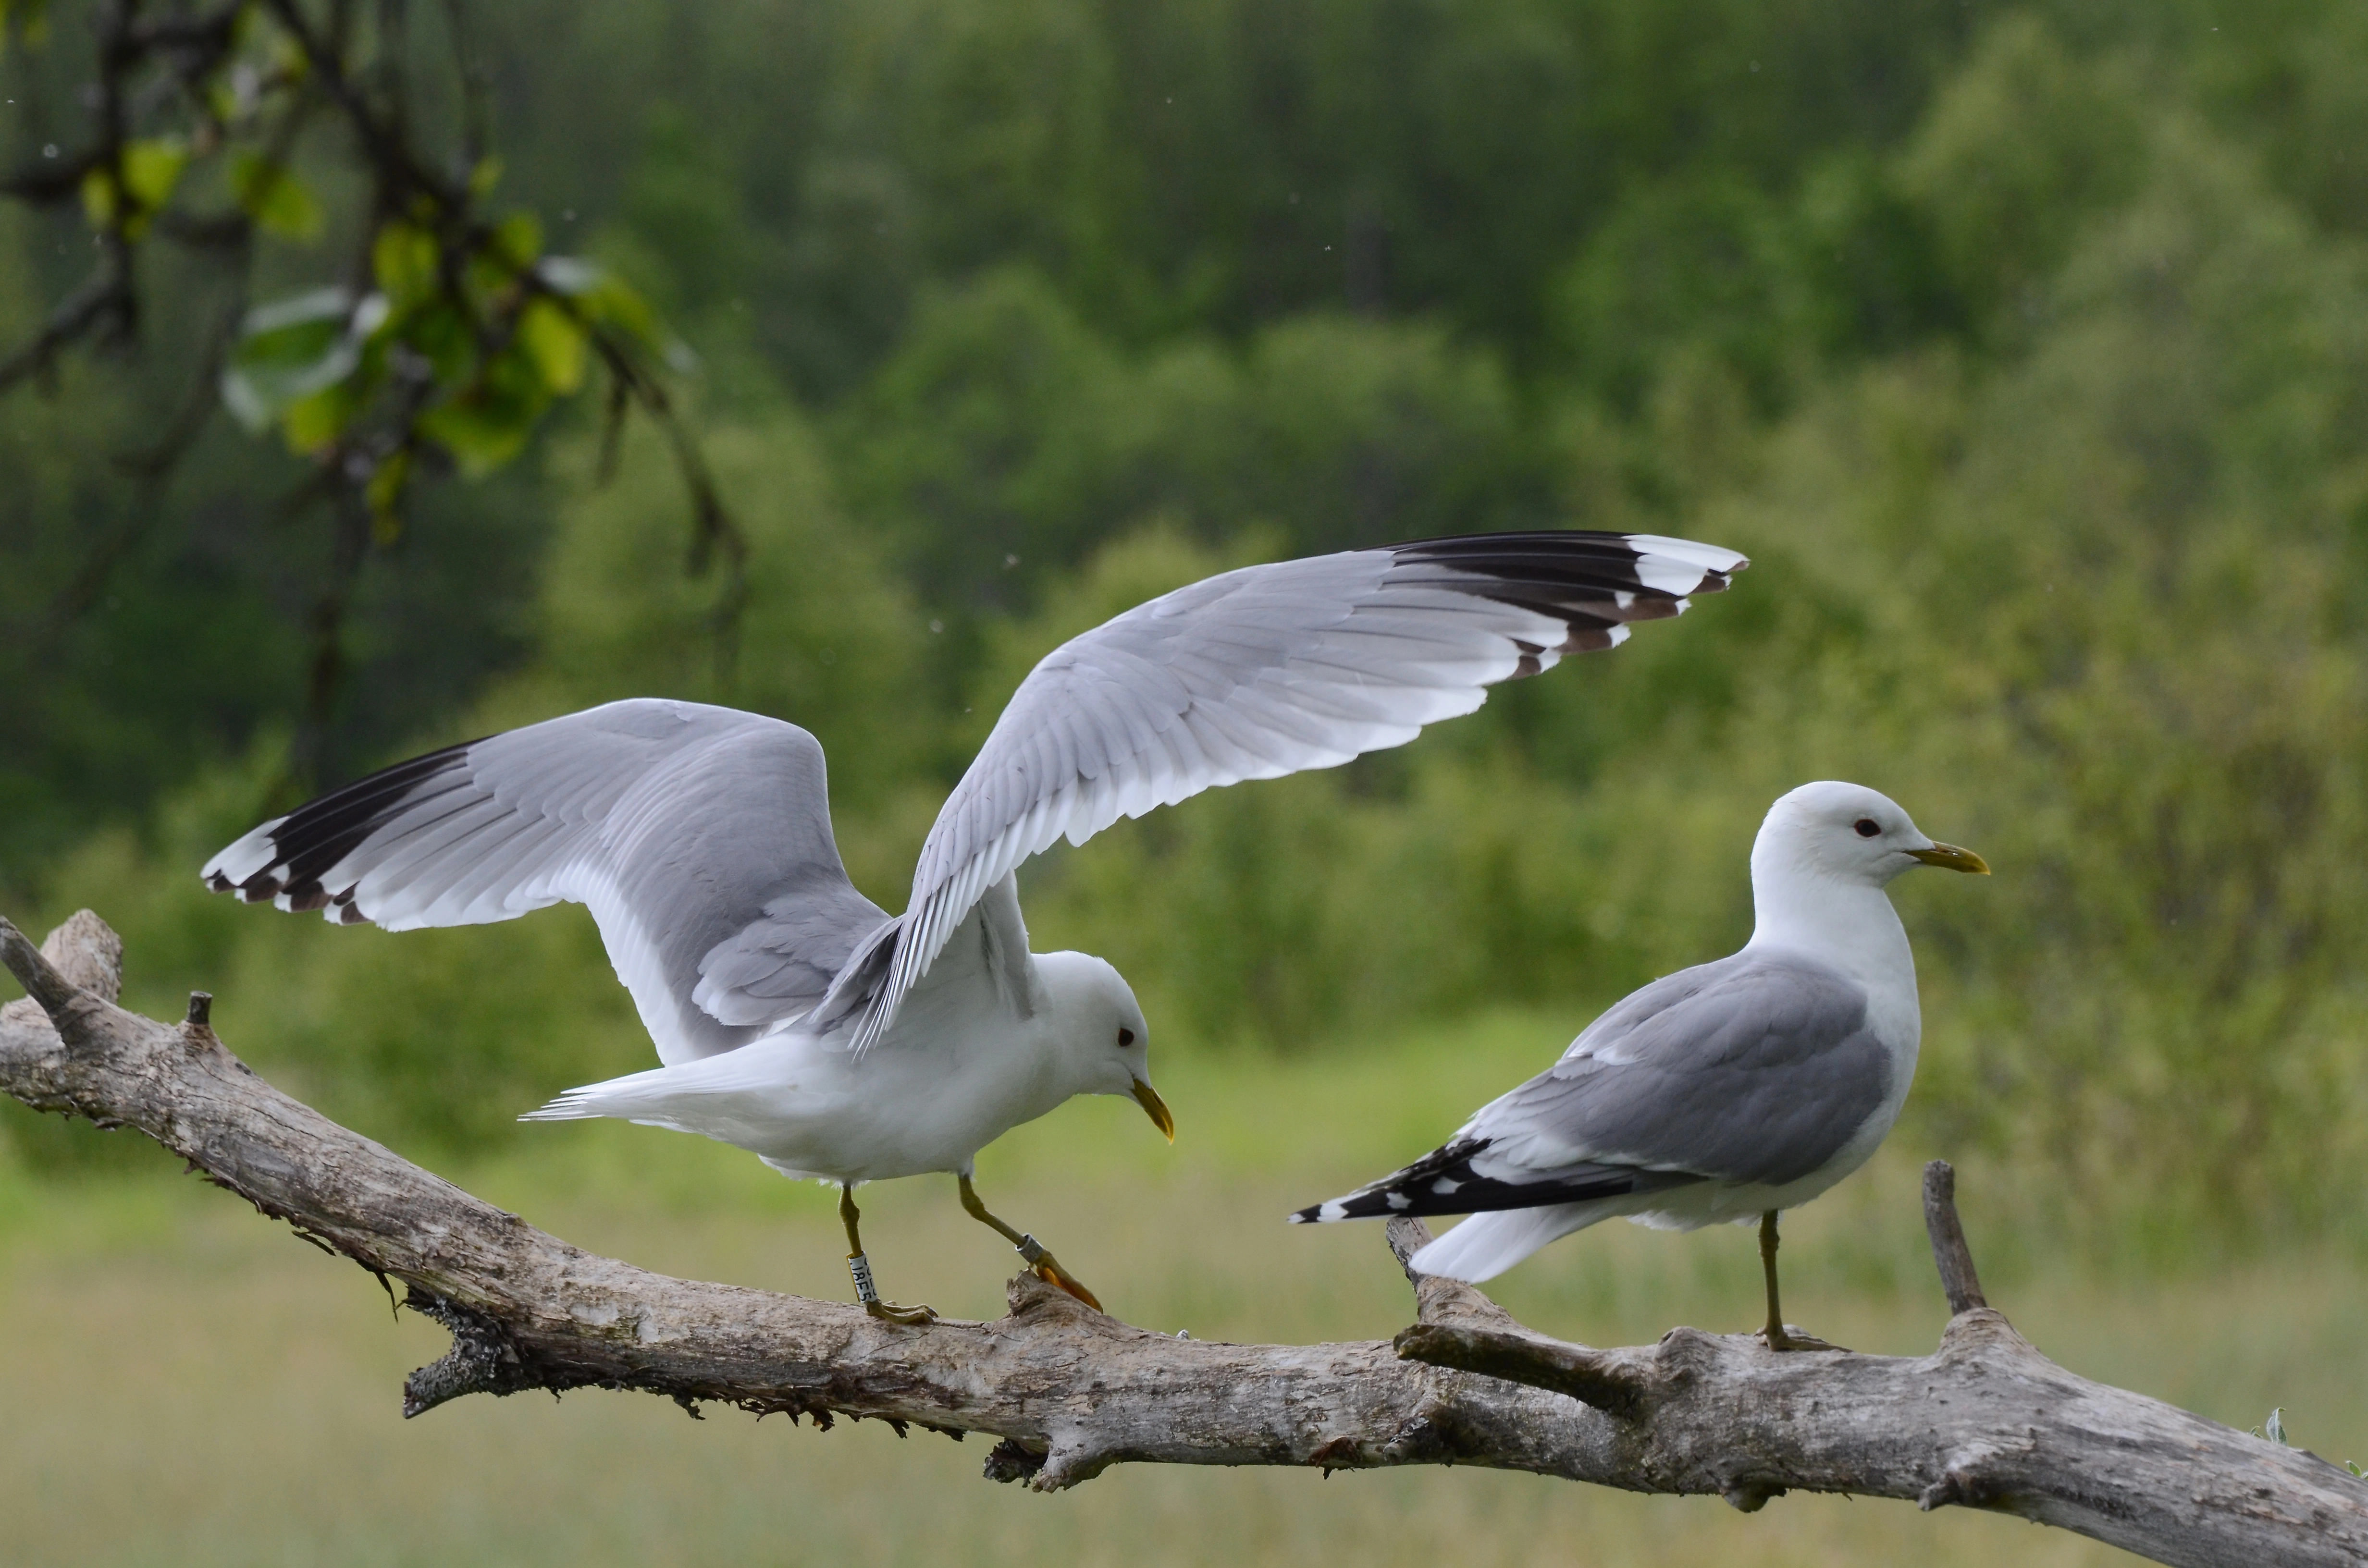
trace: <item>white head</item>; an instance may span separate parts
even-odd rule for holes
[[[1173,1118],[1148,1079],[1148,1026],[1132,989],[1110,963],[1091,955],[1064,951],[1036,955],[1037,973],[1045,992],[1044,1017],[1070,1093],[1126,1096],[1136,1100],[1172,1143],[1174,1132]]]
[[[1874,790],[1846,782],[1823,781],[1802,785],[1780,798],[1770,809],[1755,842],[1751,860],[1755,890],[1804,881],[1837,882],[1881,889],[1899,874],[1919,864],[1982,874],[1989,872],[1986,863],[1972,851],[1936,842],[1920,832],[1901,807]]]

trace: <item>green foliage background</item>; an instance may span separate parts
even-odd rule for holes
[[[532,1],[486,9],[508,193],[643,286],[702,358],[697,394],[719,483],[755,543],[743,624],[719,642],[712,582],[685,573],[679,501],[657,445],[631,442],[604,486],[587,419],[495,482],[442,486],[364,580],[357,657],[327,766],[347,776],[436,743],[637,692],[719,699],[794,719],[825,742],[841,838],[860,883],[894,908],[929,814],[1012,686],[1057,640],[1152,593],[1239,562],[1422,534],[1565,524],[1692,534],[1754,557],[1735,591],[1618,652],[1501,692],[1482,714],[1342,770],[1210,795],[1039,863],[1024,889],[1039,942],[1106,953],[1144,993],[1161,1051],[1352,1051],[1376,1033],[1506,1001],[1557,1011],[1571,1029],[1628,985],[1729,949],[1749,927],[1744,851],[1769,799],[1806,778],[1858,778],[1993,861],[1988,883],[1910,878],[1897,892],[1922,960],[1928,1045],[1901,1143],[1985,1165],[2032,1218],[2144,1259],[2304,1233],[2368,1240],[2355,1201],[2368,1173],[2368,11],[2340,4],[1741,4],[1735,0],[715,0],[698,7]],[[144,359],[71,368],[55,392],[0,405],[0,891],[28,917],[93,903],[126,932],[141,1000],[206,985],[239,1049],[333,1113],[423,1153],[508,1148],[515,1111],[648,1051],[581,913],[397,939],[243,910],[198,892],[195,865],[262,812],[301,693],[308,536],[275,519],[289,460],[223,427],[160,488],[109,465],[170,398],[171,311]],[[20,337],[73,271],[74,230],[0,210],[0,338]],[[74,114],[36,51],[0,57],[19,153]],[[59,1171],[108,1159],[104,1140],[12,1115],[8,1157]],[[44,619],[94,543],[131,541],[88,613]]]

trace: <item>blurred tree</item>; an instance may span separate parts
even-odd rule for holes
[[[634,690],[760,706],[828,742],[842,843],[867,892],[894,905],[934,805],[1021,671],[1087,619],[1236,561],[1456,529],[1574,523],[1695,535],[1746,548],[1758,566],[1681,631],[1499,692],[1482,713],[1347,770],[1197,799],[1028,872],[1041,935],[1110,954],[1185,1038],[1306,1046],[1503,997],[1585,1005],[1736,942],[1749,921],[1742,855],[1769,798],[1805,777],[1861,776],[2000,866],[1976,899],[1900,891],[1926,966],[1929,1047],[1904,1136],[2030,1174],[2034,1206],[2091,1205],[2141,1246],[2265,1211],[2323,1226],[2368,1167],[2358,949],[2368,915],[2342,871],[2368,851],[2356,758],[2368,633],[2368,285],[2358,131],[2368,48],[2357,5],[1741,4],[1736,0],[523,0],[466,13],[507,168],[499,189],[564,253],[633,280],[699,355],[700,415],[746,545],[737,663],[718,664],[716,589],[678,572],[666,432],[637,421],[604,492],[598,408],[552,395],[523,457],[481,483],[423,487],[348,602],[351,660],[330,769]],[[107,892],[156,980],[306,987],[311,1027],[250,1039],[388,1133],[493,1142],[504,1106],[643,1050],[580,926],[421,937],[422,1002],[405,1001],[414,942],[237,914],[197,898],[188,866],[238,828],[305,697],[312,618],[336,540],[273,519],[285,460],[211,422],[165,482],[108,466],[171,429],[212,335],[245,318],[157,221],[136,244],[150,363],[61,357],[51,399],[13,393],[0,429],[0,616],[34,628],[77,580],[100,584],[58,635],[0,638],[1,801],[0,879]],[[378,287],[369,181],[322,114],[288,167],[318,199],[325,251],[255,232],[256,299]],[[28,343],[102,249],[77,191],[43,212],[0,203],[0,343]],[[49,45],[0,58],[12,169],[90,144],[60,6]],[[404,76],[444,178],[460,108],[441,15],[399,8],[418,44]],[[479,974],[534,968],[553,989],[532,1006],[491,997],[463,1045],[486,1101],[439,1100],[462,1071],[422,1046],[469,1019]],[[172,200],[244,217],[231,191],[193,153]],[[360,1017],[368,1049],[336,1056],[327,1022]],[[355,71],[379,24],[357,10]]]
[[[1190,341],[1134,358],[1094,334],[1032,269],[1007,269],[926,300],[902,348],[841,415],[839,442],[853,506],[893,529],[914,583],[937,605],[1022,608],[1047,574],[1073,563],[1115,529],[1163,517],[1214,543],[1258,528],[1286,553],[1348,548],[1421,534],[1543,525],[1554,517],[1543,455],[1524,425],[1512,385],[1494,355],[1457,343],[1435,326],[1315,312],[1258,333],[1241,349]]]

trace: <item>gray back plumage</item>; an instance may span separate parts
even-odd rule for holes
[[[1827,963],[1795,951],[1748,948],[1739,954],[1664,977],[1630,994],[1584,1030],[1554,1066],[1482,1108],[1443,1146],[1389,1176],[1292,1215],[1301,1223],[1400,1214],[1436,1215],[1526,1210],[1650,1194],[1702,1181],[1784,1186],[1830,1162],[1884,1101],[1892,1086],[1892,1059],[1870,1026],[1865,988]]]
[[[1869,1026],[1867,994],[1860,984],[1823,961],[1786,950],[1748,949],[1732,957],[1670,974],[1634,993],[1584,1030],[1555,1066],[1483,1108],[1461,1135],[1488,1141],[1488,1164],[1543,1172],[1565,1165],[1606,1162],[1740,1183],[1784,1184],[1816,1171],[1834,1156],[1888,1095],[1890,1055]]]

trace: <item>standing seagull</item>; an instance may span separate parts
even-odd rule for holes
[[[1759,1220],[1771,1349],[1822,1347],[1788,1335],[1780,1310],[1776,1267],[1778,1212],[1811,1200],[1863,1165],[1894,1124],[1909,1088],[1919,1043],[1920,1017],[1910,944],[1884,890],[1893,878],[1919,864],[1987,875],[1979,855],[1927,838],[1886,796],[1852,783],[1816,782],[1793,790],[1770,806],[1751,852],[1756,931],[1736,955],[1666,976],[1631,994],[1579,1034],[1555,1066],[1479,1110],[1446,1144],[1389,1177],[1291,1216],[1295,1223],[1394,1215],[1474,1215],[1409,1259],[1415,1270],[1477,1283],[1500,1274],[1559,1237],[1617,1215],[1654,1228],[1691,1230],[1713,1221]]]
[[[862,1182],[930,1172],[953,1172],[965,1210],[1011,1241],[1040,1277],[1099,1305],[1036,1241],[988,1212],[972,1187],[975,1153],[999,1135],[1080,1094],[1132,1095],[1172,1142],[1173,1119],[1148,1080],[1146,1024],[1129,986],[1107,961],[1080,953],[1030,953],[1013,875],[1035,853],[1216,786],[1341,764],[1481,705],[1486,687],[1624,640],[1631,622],[1674,616],[1748,563],[1732,551],[1653,536],[1568,531],[1470,536],[1346,552],[1229,572],[1152,600],[1057,648],[1021,684],[926,838],[905,915],[892,918],[852,887],[834,846],[820,744],[793,724],[727,709],[659,699],[621,700],[393,766],[256,828],[216,855],[201,873],[212,890],[393,930],[501,921],[563,900],[586,903],[666,1066],[564,1093],[529,1119],[614,1117],[699,1133],[752,1152],[782,1174],[837,1184],[857,1295],[874,1317],[925,1323],[931,1310],[883,1302],[864,1257],[852,1188]]]

